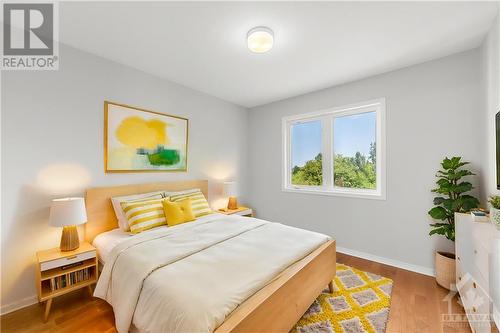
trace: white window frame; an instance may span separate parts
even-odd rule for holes
[[[282,119],[282,190],[286,192],[291,192],[313,194],[375,199],[382,200],[386,200],[386,147],[385,118],[386,114],[385,97],[373,100],[303,114],[284,117]],[[333,143],[333,119],[339,117],[363,113],[376,112],[376,189],[343,188],[334,186]],[[291,156],[291,129],[293,125],[303,122],[315,121],[320,119],[322,130],[322,146],[321,150],[322,156],[323,183],[321,186],[295,185],[291,184],[291,173],[292,169]]]

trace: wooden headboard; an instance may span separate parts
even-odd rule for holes
[[[108,187],[99,187],[87,189],[85,196],[87,215],[88,220],[85,226],[85,241],[90,242],[100,233],[114,229],[118,227],[118,222],[115,215],[110,198],[112,197],[143,193],[162,190],[169,191],[178,191],[195,188],[199,188],[208,200],[208,180],[189,180],[187,181],[163,182],[144,184],[125,185]]]

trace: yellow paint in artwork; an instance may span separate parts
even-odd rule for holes
[[[124,119],[119,125],[115,133],[117,139],[125,145],[135,148],[140,148],[153,149],[160,145],[164,145],[169,144],[170,141],[166,132],[166,128],[169,124],[158,119],[146,120],[138,116],[133,116]]]
[[[162,142],[164,144],[168,144],[170,143],[166,132],[166,126],[170,125],[162,121],[157,119],[153,119],[153,120],[148,121],[148,126],[151,128],[156,130],[158,137],[158,141]]]

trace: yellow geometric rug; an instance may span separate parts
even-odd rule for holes
[[[342,264],[337,264],[337,273],[334,279],[334,293],[330,294],[328,289],[323,290],[322,294],[318,297],[291,331],[295,333],[366,333],[384,333],[389,315],[390,302],[393,280],[375,274],[364,272]]]

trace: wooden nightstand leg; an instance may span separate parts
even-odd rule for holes
[[[47,322],[51,307],[53,299],[48,299],[46,302],[46,304],[44,316],[44,320],[45,324]]]
[[[90,297],[93,297],[93,290],[92,285],[88,285],[87,288],[88,292]]]
[[[333,294],[334,290],[333,281],[329,282],[328,286],[329,290],[329,292]]]

